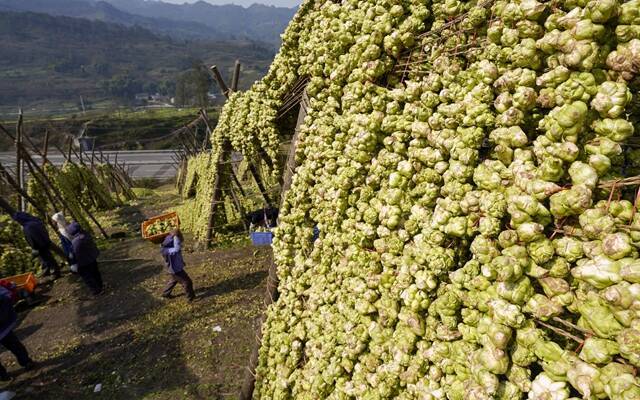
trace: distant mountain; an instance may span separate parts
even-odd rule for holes
[[[227,5],[232,4],[239,5],[244,7],[248,7],[254,4],[264,4],[268,2],[269,5],[272,5],[277,7],[294,8],[301,4],[302,0],[203,0],[209,3],[215,5]],[[161,0],[168,3],[180,4],[185,3],[193,3],[197,1],[193,0]],[[156,0],[149,0],[154,1]]]
[[[104,89],[104,83],[120,78],[136,82],[149,89],[174,85],[179,75],[199,61],[208,65],[217,64],[224,75],[228,77],[236,58],[243,62],[241,86],[245,87],[265,73],[274,54],[269,45],[243,39],[211,41],[178,40],[158,35],[138,26],[130,27],[98,21],[27,12],[0,12],[0,105],[23,105],[56,99],[61,102],[77,101],[81,95],[94,101],[108,97]]]
[[[177,38],[219,39],[220,40],[230,38],[231,36],[218,31],[215,28],[194,22],[175,21],[170,19],[158,18],[152,18],[131,14],[123,11],[104,1],[94,2],[83,0],[0,0],[0,11],[26,11],[50,14],[54,16],[64,16],[82,18],[120,24],[127,26],[140,26],[157,33],[164,34]]]
[[[159,1],[131,0],[104,0],[122,10],[137,15],[155,18],[163,18],[178,21],[191,21],[200,23],[227,34],[244,36],[251,38],[279,44],[279,37],[295,14],[297,8],[287,8],[253,4],[247,8],[237,5],[215,5],[202,1],[194,3],[172,4]]]
[[[188,4],[172,4],[155,1],[123,0],[0,0],[0,11],[27,11],[50,14],[56,16],[68,16],[121,24],[127,26],[140,26],[157,33],[164,34],[177,38],[225,39],[236,38],[246,38],[270,43],[274,47],[279,46],[279,36],[295,13],[295,9],[271,7],[259,5],[254,5],[248,8],[231,5],[216,6],[203,2]]]

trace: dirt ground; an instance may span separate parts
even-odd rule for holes
[[[3,388],[17,393],[16,399],[219,399],[236,398],[255,337],[255,324],[264,308],[263,298],[271,252],[269,247],[252,247],[244,242],[228,248],[211,251],[196,251],[190,248],[188,236],[184,254],[188,272],[194,282],[197,298],[192,304],[187,302],[181,286],[174,288],[174,299],[164,299],[159,296],[167,278],[157,246],[138,237],[141,221],[164,210],[175,198],[166,191],[162,197],[152,196],[103,217],[112,231],[126,231],[127,237],[100,242],[103,247],[99,265],[106,285],[106,293],[96,298],[91,296],[78,277],[68,273],[54,283],[44,283],[40,288],[42,303],[35,307],[19,307],[19,325],[15,331],[39,366],[38,371],[24,372],[12,355],[2,348],[0,359],[15,379]],[[100,393],[93,393],[97,383],[103,385]]]

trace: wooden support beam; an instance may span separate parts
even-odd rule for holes
[[[245,231],[249,231],[246,219],[246,214],[242,205],[233,188],[229,187],[228,191],[230,192],[233,202],[240,215],[241,220],[244,227]],[[228,168],[231,170],[231,167]]]
[[[68,144],[67,157],[67,161],[71,162],[72,143],[73,139],[70,137],[69,136]]]
[[[209,145],[211,134],[212,136],[213,130],[209,120],[208,115],[205,109],[201,109],[200,112],[202,118],[206,128],[206,133],[203,142],[202,147],[203,149],[207,149]]]
[[[236,186],[242,197],[246,197],[246,194],[243,189],[240,181],[239,180],[232,167],[230,166],[229,168],[232,179]]]
[[[240,74],[241,64],[239,60],[236,60],[235,63],[233,75],[231,85],[231,89],[233,92],[237,92],[238,90],[239,78]]]
[[[254,163],[250,161],[248,161],[249,168],[252,175],[260,191],[265,202],[267,207],[269,207],[273,204],[267,192],[267,190],[262,181],[259,173]]]
[[[223,95],[228,99],[229,97],[229,89],[227,85],[225,83],[216,65],[214,65],[210,67],[211,74],[212,73],[214,78],[218,84]]]
[[[91,161],[91,167],[93,171],[95,167],[95,137],[93,137],[92,140]]]
[[[21,154],[22,137],[23,115],[23,111],[20,107],[18,120],[16,126],[16,137],[15,141],[16,157],[16,176],[18,185],[23,191],[25,188],[24,165],[22,161]],[[26,207],[25,199],[23,196],[19,196],[19,205],[18,207],[21,211],[25,211]]]
[[[44,167],[48,160],[47,161],[49,142],[49,130],[45,128],[45,135],[42,152],[42,166]]]
[[[307,114],[308,104],[308,97],[305,90],[302,96],[297,122],[292,139],[287,159],[280,183],[281,185],[281,198],[280,203],[284,203],[284,197],[286,193],[290,188],[292,182],[292,178],[295,171],[296,165],[295,155],[300,129]]]
[[[224,162],[231,150],[231,145],[226,139],[222,145],[218,160],[216,160],[217,165],[212,194],[208,225],[206,233],[206,244],[211,246],[214,232],[213,222],[214,223],[216,209],[222,197],[221,182],[222,171],[224,167]]]
[[[214,229],[213,225],[215,217],[215,213],[220,197],[220,174],[217,170],[213,186],[213,192],[211,200],[209,215],[208,225],[206,235],[206,242],[208,246],[212,244]]]
[[[185,126],[185,131],[190,135],[188,135],[191,140],[191,143],[190,141],[185,139],[189,144],[192,148],[196,154],[200,152],[198,143],[197,138],[197,130],[195,134],[189,126]]]

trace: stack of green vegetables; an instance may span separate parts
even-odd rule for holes
[[[35,265],[31,256],[31,250],[24,238],[21,226],[16,223],[7,215],[0,215],[0,278],[4,278],[18,274],[24,273],[35,270]]]
[[[117,201],[104,181],[88,167],[66,163],[60,169],[49,164],[45,165],[44,170],[48,178],[55,186],[58,192],[70,209],[69,218],[75,219],[85,229],[91,229],[84,210],[88,209],[97,210],[109,210],[117,207]],[[63,210],[53,210],[39,179],[30,179],[28,183],[28,194],[40,205],[48,205],[47,210],[52,213]],[[29,211],[35,214],[40,213],[31,206]],[[43,220],[46,216],[39,215]],[[59,201],[55,195],[55,201]]]
[[[273,156],[280,136],[274,119],[282,97],[300,76],[309,76],[310,109],[301,130],[296,156],[298,165],[290,191],[286,195],[274,241],[280,296],[267,311],[254,395],[258,399],[605,399],[640,399],[640,331],[640,214],[636,207],[637,187],[611,184],[640,171],[640,152],[632,145],[640,114],[637,92],[640,82],[640,1],[598,0],[540,1],[536,0],[432,1],[345,0],[341,2],[310,0],[304,2],[283,37],[282,47],[266,77],[247,92],[235,94],[225,107],[213,136],[214,148],[226,136],[240,152],[250,155],[263,146]],[[312,241],[314,225],[320,229],[320,239]]]
[[[175,220],[171,219],[166,220],[158,220],[153,223],[146,228],[146,235],[151,236],[158,234],[165,233],[169,232],[177,227]]]
[[[219,146],[215,146],[212,153],[201,153],[193,157],[189,158],[186,174],[184,178],[184,182],[182,196],[186,199],[182,205],[177,209],[183,229],[193,232],[196,237],[205,238],[208,224],[216,170],[217,170],[217,163],[212,161],[218,159]]]

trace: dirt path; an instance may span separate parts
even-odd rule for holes
[[[180,285],[174,291],[175,298],[165,299],[158,296],[167,278],[163,269],[157,246],[138,238],[138,233],[132,232],[126,239],[106,241],[101,260],[137,259],[125,262],[100,262],[100,268],[107,286],[106,293],[98,298],[91,297],[78,277],[68,274],[54,284],[42,285],[42,295],[46,302],[37,307],[23,309],[19,314],[20,324],[16,332],[40,366],[37,372],[23,372],[11,354],[3,350],[0,358],[9,371],[18,377],[5,387],[18,393],[17,399],[208,399],[233,398],[237,395],[254,336],[255,321],[263,310],[263,299],[268,266],[271,255],[270,249],[249,246],[213,251],[191,251],[187,243],[185,254],[187,269],[195,284],[197,299],[194,303],[187,303]],[[140,221],[161,211],[173,199],[165,197],[159,202],[157,198],[140,202],[141,206],[124,208],[111,217],[113,229],[132,231],[138,229]],[[94,393],[95,384],[102,384],[102,392]]]

